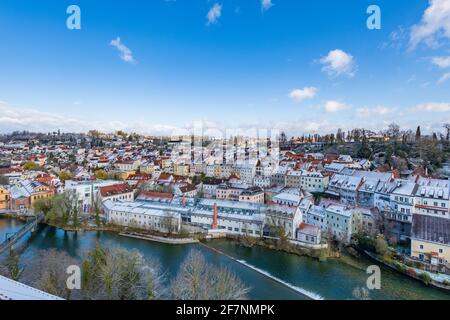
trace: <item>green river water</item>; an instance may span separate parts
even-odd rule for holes
[[[352,292],[355,287],[365,286],[367,275],[365,269],[374,262],[364,258],[357,260],[357,267],[351,266],[338,260],[329,260],[325,262],[320,262],[307,257],[301,257],[260,247],[247,248],[226,240],[216,240],[209,242],[208,246],[215,248],[240,261],[239,262],[199,244],[177,246],[124,237],[108,232],[66,232],[62,230],[46,226],[41,226],[38,232],[23,239],[17,247],[21,254],[21,263],[26,267],[27,261],[34,259],[39,250],[54,248],[65,251],[71,255],[80,257],[87,250],[91,249],[97,241],[106,246],[111,247],[119,246],[129,249],[136,249],[146,257],[158,260],[168,279],[173,277],[189,251],[195,248],[201,251],[209,262],[213,264],[226,266],[238,275],[251,289],[249,297],[253,299],[352,299]],[[450,300],[450,294],[434,288],[427,287],[421,283],[408,278],[381,266],[382,273],[381,278],[382,289],[369,292],[372,299],[445,299]],[[0,241],[4,240],[6,233],[15,231],[23,224],[19,221],[0,218]]]

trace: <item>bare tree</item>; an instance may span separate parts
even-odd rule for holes
[[[395,123],[391,123],[388,127],[387,132],[386,132],[389,138],[396,139],[399,137],[400,133],[400,129],[399,125]]]
[[[76,297],[77,292],[69,290],[66,283],[68,276],[66,272],[67,268],[72,265],[78,265],[78,260],[70,256],[67,253],[54,249],[48,250],[41,250],[38,254],[36,258],[32,260],[25,270],[23,277],[25,283],[29,283],[33,286],[51,294],[67,299],[74,298]]]
[[[125,249],[118,249],[108,250],[97,245],[93,251],[89,252],[86,258],[83,262],[83,294],[85,298],[92,299],[125,300],[140,300],[159,299],[165,296],[165,290],[162,284],[164,276],[160,272],[160,268],[158,262],[146,260],[141,254],[136,251],[129,251]]]
[[[171,294],[174,299],[183,300],[230,300],[245,299],[250,289],[244,285],[240,279],[236,275],[226,268],[217,268],[207,263],[203,255],[198,250],[192,250],[187,257],[181,266],[176,278],[171,282]]]
[[[16,252],[12,250],[11,249],[10,254],[7,258],[0,262],[0,275],[2,275],[16,281],[20,281],[19,280],[23,274],[24,268],[20,266],[19,255],[15,253]]]

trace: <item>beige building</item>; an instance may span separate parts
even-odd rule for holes
[[[190,168],[191,167],[187,164],[182,163],[180,164],[174,164],[174,175],[178,176],[182,176],[184,177],[189,176]]]
[[[437,266],[445,265],[449,266],[450,262],[450,219],[442,218],[425,215],[413,214],[411,244],[411,256],[421,261],[427,262]]]

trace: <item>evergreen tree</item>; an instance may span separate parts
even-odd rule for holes
[[[421,137],[421,130],[420,126],[418,126],[416,132],[416,137],[415,135],[416,142],[419,141],[420,141]]]

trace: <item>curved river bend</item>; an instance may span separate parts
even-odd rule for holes
[[[190,250],[194,248],[201,251],[209,262],[216,265],[226,266],[238,275],[251,289],[249,295],[251,299],[306,299],[312,298],[321,299],[352,299],[353,288],[364,286],[367,278],[365,270],[372,262],[366,259],[359,260],[356,268],[336,260],[329,260],[325,262],[319,262],[307,257],[301,257],[260,247],[247,248],[225,240],[216,240],[208,243],[208,246],[215,248],[236,259],[236,261],[204,246],[196,244],[177,246],[124,237],[108,232],[64,232],[63,230],[45,226],[40,228],[37,233],[24,239],[20,245],[21,253],[21,263],[25,264],[34,258],[39,250],[54,248],[65,251],[71,255],[80,257],[84,252],[94,247],[97,241],[106,246],[111,247],[119,246],[129,249],[136,249],[148,258],[158,259],[169,280],[175,275],[180,265]],[[427,287],[421,283],[400,275],[392,271],[382,267],[382,289],[370,292],[371,299],[450,299],[450,294],[437,289]],[[4,240],[6,233],[16,231],[23,224],[15,220],[5,219],[0,218],[0,241]]]

